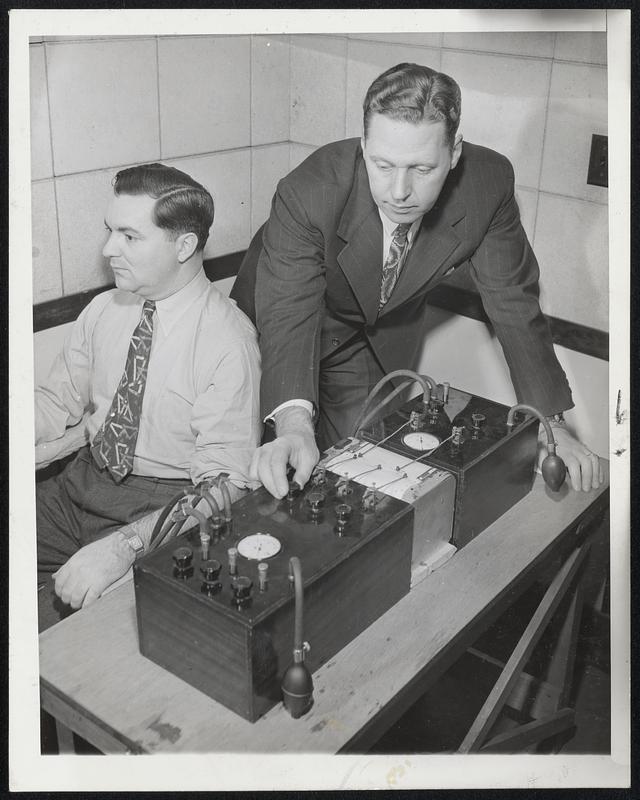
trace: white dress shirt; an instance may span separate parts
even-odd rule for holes
[[[250,461],[260,439],[259,398],[260,358],[255,329],[233,301],[218,292],[202,270],[185,286],[170,297],[156,302],[153,337],[132,473],[150,477],[190,479],[195,483],[224,471],[238,487],[257,485],[248,478]],[[66,427],[79,421],[87,410],[91,411],[87,424],[91,441],[104,421],[124,370],[131,337],[140,319],[144,298],[115,288],[98,295],[79,316],[46,380],[35,389],[36,444],[63,436]]]

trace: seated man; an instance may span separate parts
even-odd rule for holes
[[[46,381],[35,390],[36,445],[57,439],[88,411],[90,445],[83,447],[61,473],[37,486],[37,538],[40,630],[50,626],[71,609],[87,605],[126,572],[147,544],[161,509],[183,488],[227,472],[232,500],[249,487],[249,465],[261,434],[258,403],[260,371],[256,331],[245,315],[210,283],[203,270],[203,250],[213,218],[213,199],[207,190],[185,173],[158,163],[123,169],[116,176],[105,219],[108,237],[102,253],[108,258],[118,287],[98,295],[79,315]]]

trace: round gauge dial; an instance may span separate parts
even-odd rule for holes
[[[410,448],[417,451],[425,451],[432,450],[440,444],[440,440],[435,435],[424,432],[412,432],[406,434],[403,438],[403,443]]]
[[[247,536],[238,542],[237,549],[240,554],[247,559],[258,560],[262,560],[270,558],[276,555],[281,549],[281,544],[279,540],[270,534],[258,532]]]

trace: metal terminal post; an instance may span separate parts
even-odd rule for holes
[[[336,483],[336,494],[340,497],[344,497],[351,493],[350,480],[347,472],[341,477],[340,477]]]
[[[261,561],[258,565],[259,587],[259,592],[265,592],[268,587],[268,571],[269,567],[267,563]]]
[[[237,559],[238,551],[236,547],[232,547],[227,550],[228,558],[228,562],[229,574],[233,576],[237,575]]]
[[[425,415],[424,413],[413,410],[410,414],[409,422],[409,426],[411,430],[416,431],[420,430],[424,427]]]
[[[322,467],[317,466],[314,471],[312,477],[312,482],[314,486],[324,486],[326,483],[326,469]]]
[[[363,507],[365,511],[375,511],[378,502],[380,498],[375,484],[371,484],[373,485],[367,489],[364,494],[362,500]]]

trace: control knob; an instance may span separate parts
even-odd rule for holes
[[[247,576],[239,576],[232,582],[233,602],[239,609],[247,607],[251,602],[251,592],[253,585],[252,581]]]
[[[348,504],[342,503],[335,506],[336,519],[337,521],[335,530],[336,534],[340,537],[344,535],[345,529],[348,521],[352,513],[352,507]]]
[[[193,574],[192,560],[193,556],[193,552],[191,548],[186,546],[182,546],[173,551],[173,559],[175,564],[174,571],[174,577],[177,577],[185,579],[189,577]]]
[[[202,562],[200,568],[203,579],[201,587],[202,592],[209,594],[216,594],[221,588],[221,584],[218,579],[221,569],[221,565],[219,561],[215,559],[210,559]]]
[[[326,497],[325,493],[321,491],[313,491],[308,494],[307,498],[307,502],[310,508],[311,514],[313,519],[316,520],[320,514],[324,505]]]

